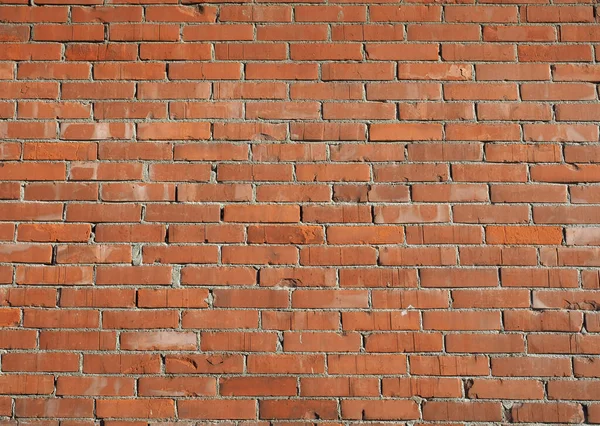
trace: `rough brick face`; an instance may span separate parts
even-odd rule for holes
[[[590,0],[297,0],[182,0],[0,0],[0,425],[135,426],[163,424],[244,426],[351,425],[397,425],[600,424],[600,135],[600,7]]]

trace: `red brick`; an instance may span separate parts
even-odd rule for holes
[[[400,79],[419,80],[471,80],[473,76],[472,66],[465,64],[451,64],[449,65],[441,63],[432,63],[430,64],[400,64],[398,70],[398,76]]]
[[[149,310],[147,311],[135,311],[131,312],[115,311],[103,311],[103,322],[102,324],[104,329],[142,329],[165,328],[176,328],[179,322],[179,317],[177,311],[167,310]]]
[[[346,43],[342,44],[312,44],[308,45],[300,44],[292,44],[290,47],[290,57],[292,60],[303,61],[340,60],[361,60],[363,56],[361,46],[360,44],[350,44]]]
[[[20,284],[63,285],[76,284],[80,285],[85,284],[92,284],[93,269],[89,267],[61,266],[43,266],[39,267],[21,266],[17,266],[16,271],[16,283]]]
[[[122,102],[94,102],[94,115],[99,119],[135,118],[167,118],[167,109],[165,104],[137,102],[138,103]],[[112,143],[100,143],[100,153],[104,147],[110,147]],[[150,148],[152,144],[139,144],[143,146]],[[121,147],[125,152],[127,147]],[[121,143],[118,145],[126,145]]]
[[[516,84],[506,83],[487,83],[483,84],[477,83],[449,83],[444,85],[444,95],[445,99],[450,100],[514,100],[518,99],[518,92]]]
[[[17,237],[17,241],[60,242],[66,241],[75,242],[86,242],[90,238],[91,232],[91,226],[83,224],[54,225],[48,224],[20,224]]]
[[[170,245],[168,246],[147,246],[143,247],[142,252],[143,262],[147,264],[158,263],[166,264],[177,263],[191,263],[212,264],[217,263],[218,257],[218,251],[217,246],[204,246],[192,251],[186,246],[178,245]]]
[[[396,110],[395,105],[383,103],[354,103],[323,103],[323,118],[335,120],[351,119],[366,120],[393,119],[396,115]]]
[[[519,312],[506,313],[504,316],[505,330],[536,331],[559,331],[576,332],[580,331],[583,324],[583,314],[575,312],[554,312],[550,311],[544,312],[518,311]]]
[[[282,99],[286,98],[286,85],[282,83],[244,82],[238,82],[234,83],[230,82],[215,82],[213,86],[214,94],[215,99]]]
[[[66,221],[72,222],[88,221],[99,222],[111,222],[115,221],[126,222],[136,222],[140,220],[141,216],[141,206],[133,204],[99,204],[95,205],[85,204],[70,204],[67,209]]]
[[[92,310],[48,310],[28,309],[24,310],[23,323],[23,327],[34,328],[97,328],[99,325],[99,312]]]
[[[183,392],[192,394],[196,396],[208,396],[215,395],[216,391],[216,383],[214,379],[210,378],[197,378],[191,377],[169,378],[145,377],[141,377],[138,383],[140,396],[178,396]]]
[[[449,355],[441,356],[416,356],[410,356],[411,370],[415,375],[426,375],[445,376],[464,375],[477,376],[489,374],[489,362],[486,356],[481,355],[469,356],[453,356]]]
[[[0,117],[2,118],[6,118],[10,119],[14,118],[15,114],[15,103],[13,102],[0,102]],[[12,73],[12,67],[10,72]]]
[[[557,40],[557,34],[554,28],[547,26],[527,26],[523,25],[517,26],[497,26],[485,26],[483,29],[483,41],[500,42],[552,42]],[[524,54],[532,54],[528,51],[525,51]],[[530,46],[522,46],[526,48]]]
[[[259,316],[257,311],[242,311],[234,316],[230,315],[230,311],[224,310],[217,310],[213,311],[192,311],[185,313],[182,319],[182,328],[189,328],[216,329],[252,329],[258,327]]]
[[[29,26],[21,25],[17,25],[13,26],[7,26],[0,31],[0,39],[4,42],[23,42],[29,40],[30,30]]]
[[[24,287],[26,288],[5,288],[0,293],[0,305],[5,306],[33,306],[54,307],[56,304],[56,289],[44,288]],[[6,267],[2,269],[2,280],[7,282],[12,281],[12,267]]]
[[[332,378],[301,378],[301,395],[306,396],[377,396],[379,392],[378,380],[370,378],[349,378],[336,377]]]
[[[0,347],[3,349],[32,349],[37,347],[37,332],[34,330],[0,330]]]
[[[168,235],[169,242],[202,242],[206,241],[211,242],[242,242],[245,240],[244,233],[244,227],[241,225],[234,225],[219,224],[215,225],[170,225]]]
[[[133,44],[114,43],[100,44],[78,44],[74,43],[67,45],[65,52],[65,59],[69,61],[104,61],[108,60],[115,61],[128,61],[135,60],[137,57],[137,45]]]
[[[289,377],[285,378],[265,377],[235,377],[233,378],[224,378],[220,379],[220,390],[222,395],[233,396],[295,396],[297,392],[296,387],[296,379]]]
[[[11,372],[74,372],[79,370],[79,361],[80,357],[78,354],[52,353],[27,354],[25,353],[7,353],[2,356],[3,370]]]
[[[563,358],[523,357],[494,357],[491,362],[492,368],[492,375],[497,376],[523,377],[534,376],[541,376],[556,377],[571,376],[571,363],[569,359]]]
[[[365,345],[366,352],[378,352],[382,353],[401,352],[439,352],[442,348],[442,335],[439,333],[402,332],[401,332],[390,335],[386,333],[371,334],[366,338]]]
[[[442,144],[433,143],[428,145],[416,144],[412,144],[408,146],[408,158],[415,161],[432,161],[436,160],[441,161],[447,161],[480,160],[482,157],[482,151],[480,143]]]
[[[89,399],[71,398],[59,398],[61,399],[51,398],[44,399],[38,398],[21,398],[16,401],[15,408],[15,415],[21,417],[39,417],[56,418],[57,415],[63,418],[77,418],[93,416],[93,400]]]
[[[12,203],[6,205],[3,212],[0,215],[1,220],[17,220],[40,221],[57,221],[61,215],[62,204],[58,203],[49,203],[45,204],[39,203]]]
[[[239,44],[231,43],[221,43],[215,46],[215,55],[216,59],[231,60],[284,60],[287,56],[287,52],[286,45],[282,43]],[[245,84],[243,83],[234,83],[237,84]],[[269,83],[261,83],[268,85]]]
[[[342,418],[361,420],[403,420],[418,419],[420,415],[417,403],[413,401],[391,400],[382,400],[378,401],[368,400],[363,401],[347,400],[342,402]]]
[[[365,140],[366,125],[357,123],[292,123],[290,126],[291,140],[321,141],[333,141],[341,140],[348,141]]]
[[[238,267],[221,267],[217,268],[209,267],[193,267],[187,266],[182,271],[181,279],[184,284],[191,284],[230,285],[251,285],[256,283],[256,271],[254,268]]]
[[[292,7],[283,5],[281,6],[226,6],[221,6],[219,18],[221,22],[226,22],[230,21],[235,22],[292,22]]]
[[[40,41],[100,41],[104,40],[104,27],[100,24],[78,25],[80,24],[69,25],[47,24],[39,24],[34,27],[33,36],[33,40]]]
[[[71,18],[72,22],[99,22],[103,23],[120,22],[138,22],[142,21],[143,10],[141,6],[110,6],[80,7],[74,6],[71,11]]]
[[[273,354],[261,355],[251,353],[248,357],[248,373],[271,374],[311,374],[324,372],[325,360],[324,355],[307,355]]]
[[[361,63],[359,64],[327,63],[322,66],[322,78],[324,81],[341,80],[392,80],[394,76],[395,72],[394,64],[390,63]]]
[[[206,83],[172,82],[160,83],[138,83],[138,99],[148,99],[152,100],[157,99],[208,99],[210,95],[210,84]],[[155,124],[171,124],[169,123],[152,123]]]
[[[246,24],[229,25],[225,24],[207,24],[195,26],[193,25],[183,27],[183,41],[195,41],[216,40],[220,41],[225,40],[253,40],[253,26]]]
[[[517,22],[517,6],[511,6],[504,7],[496,6],[466,6],[460,5],[458,6],[449,6],[445,8],[445,20],[449,22]]]
[[[296,179],[299,181],[309,181],[313,182],[330,181],[366,181],[370,180],[370,171],[368,166],[364,165],[342,165],[331,164],[327,165],[296,165]]]
[[[260,271],[260,285],[269,287],[276,286],[297,286],[302,287],[306,286],[327,287],[332,287],[335,283],[335,271],[331,269],[305,268],[262,268]]]
[[[115,332],[107,331],[41,331],[39,338],[39,348],[45,350],[49,349],[78,351],[85,350],[99,351],[115,350],[117,339]]]
[[[117,285],[140,284],[158,285],[163,284],[171,284],[172,274],[171,267],[165,266],[98,266],[96,270],[96,284],[104,285],[119,284]]]
[[[180,36],[179,33],[179,26],[167,24],[120,24],[118,23],[109,25],[109,40],[116,41],[178,41]]]
[[[51,263],[52,249],[50,245],[34,244],[21,244],[9,243],[0,245],[0,261],[7,263]]]
[[[594,216],[596,207],[592,206],[575,206],[558,206],[551,209],[543,206],[538,207],[534,207],[533,212],[534,222],[542,224],[561,223],[571,224],[598,223]]]
[[[563,44],[561,45],[519,45],[517,48],[520,61],[527,62],[591,62],[593,57],[592,55],[591,46],[581,45],[569,45]],[[565,33],[565,28],[561,27],[561,40],[564,41],[569,38],[568,34],[574,34],[570,32]],[[577,28],[575,31],[579,31]]]
[[[441,420],[488,421],[500,421],[502,418],[502,407],[500,403],[492,402],[466,402],[434,401],[427,401],[423,407],[423,419],[428,420]]]
[[[228,102],[194,103],[189,103],[171,103],[171,118],[183,118],[187,119],[192,118],[242,118],[242,103]]]
[[[74,63],[70,64],[62,63],[45,63],[41,64],[37,63],[23,63],[19,65],[17,74],[19,79],[56,79],[79,80],[89,79],[91,67],[89,64],[81,63]]]
[[[298,206],[286,206],[264,205],[249,206],[241,205],[228,205],[224,210],[224,220],[234,222],[298,222],[300,218],[300,210]]]
[[[0,124],[0,131],[4,138],[13,139],[52,139],[56,138],[56,127],[55,123],[47,122],[10,122],[6,121],[1,123]],[[59,168],[60,164],[32,164],[35,166],[39,167],[42,172],[45,168],[50,169],[55,168]],[[7,167],[13,166],[11,169],[21,164],[9,164],[4,165]],[[45,180],[37,178],[36,180]]]
[[[387,158],[394,160],[401,161],[405,159],[404,144],[396,144],[382,143],[384,144],[352,145],[348,145],[342,144],[329,146],[331,159],[334,161],[378,161]]]
[[[281,40],[290,41],[295,41],[304,40],[311,41],[326,40],[327,38],[328,29],[327,25],[319,24],[314,25],[310,24],[301,25],[293,24],[289,24],[287,25],[262,25],[257,27],[257,41],[277,41]]]
[[[246,141],[251,140],[255,141],[268,140],[283,140],[286,136],[286,126],[282,124],[274,124],[258,122],[257,123],[250,122],[246,123],[215,123],[213,126],[213,139],[223,139],[235,141]]]
[[[495,335],[491,334],[487,335],[465,334],[449,334],[446,338],[446,347],[448,352],[459,352],[463,353],[468,352],[504,353],[523,352],[524,348],[524,341],[522,336],[515,334]]]
[[[376,252],[370,247],[309,247],[300,249],[300,264],[305,266],[308,265],[364,265],[375,264],[376,260]]]
[[[277,335],[273,333],[259,332],[201,332],[201,349],[204,351],[217,351],[274,352],[277,342]]]
[[[573,375],[576,377],[598,377],[598,363],[595,358],[587,357],[581,357],[579,358],[574,358],[573,367]],[[569,376],[572,374],[556,374],[553,376]],[[568,371],[570,372],[570,368]]]
[[[525,7],[526,17],[527,22],[593,22],[594,20],[593,8],[590,6],[554,6],[529,6]]]
[[[417,123],[413,124],[403,123],[396,123],[392,124],[370,124],[370,141],[393,141],[398,140],[402,141],[421,140],[442,140],[442,129],[440,125],[434,124]]]
[[[120,335],[121,348],[125,350],[196,350],[196,334],[189,332],[165,331],[157,331],[155,332],[125,332]]]
[[[208,296],[208,292],[204,289],[140,289],[137,293],[137,305],[140,307],[168,307],[203,308],[208,306],[205,300]]]
[[[141,123],[137,125],[138,138],[144,140],[171,140],[208,139],[210,136],[210,127],[209,123],[196,122],[192,123]]]
[[[373,6],[371,9],[371,20],[376,21],[412,21],[429,20],[440,21],[441,9],[439,6],[403,6],[399,7],[385,6]]]
[[[204,419],[217,420],[221,419],[234,420],[254,419],[256,416],[256,402],[253,400],[200,400],[181,400],[177,402],[178,414],[180,418],[187,419]]]
[[[222,262],[225,264],[258,264],[262,265],[269,264],[283,265],[288,264],[296,264],[298,257],[298,251],[295,247],[285,246],[262,247],[254,246],[229,246],[223,247],[222,254]]]
[[[97,401],[96,408],[97,415],[102,418],[139,418],[164,419],[173,418],[175,414],[175,404],[173,400],[161,398],[159,399],[137,399],[133,400],[121,399],[102,399]]]
[[[99,376],[83,377],[76,377],[62,376],[57,379],[57,395],[110,396],[133,396],[134,392],[134,386],[135,380],[131,378],[120,378],[116,377],[107,378]]]
[[[412,41],[478,41],[480,36],[479,35],[480,30],[478,25],[470,24],[455,24],[451,25],[443,24],[429,24],[419,25],[409,24],[407,27],[407,40]]]
[[[100,80],[142,80],[165,79],[165,68],[164,64],[156,63],[148,64],[126,63],[99,63],[94,65],[94,78]]]
[[[437,44],[431,43],[413,43],[404,45],[400,44],[393,45],[389,44],[375,44],[369,43],[365,45],[366,58],[374,60],[423,60],[430,61],[437,60],[439,56],[439,48]]]
[[[366,8],[362,6],[338,6],[333,5],[329,6],[299,6],[295,7],[295,20],[298,22],[362,22],[366,21]]]
[[[320,105],[315,102],[291,102],[275,103],[271,102],[267,103],[252,103],[248,102],[246,106],[246,118],[253,119],[297,119],[301,120],[310,119],[316,119],[320,117]]]
[[[319,400],[313,400],[309,399],[299,400],[287,399],[289,400],[261,400],[259,403],[259,417],[262,419],[313,419],[317,418],[327,420],[337,419],[337,405],[335,400],[327,400],[323,399]]]
[[[282,330],[336,330],[339,328],[340,314],[333,312],[292,312],[270,311],[263,311],[261,315],[261,321],[263,328],[267,329]]]
[[[384,378],[382,381],[382,392],[384,396],[401,397],[411,397],[415,396],[427,398],[436,397],[459,397],[462,393],[462,384],[457,378]]]
[[[188,60],[208,60],[211,56],[211,48],[209,44],[197,43],[141,43],[139,47],[140,57],[143,60],[169,60],[173,61]]]
[[[570,335],[548,334],[532,335],[528,336],[528,352],[537,354],[539,353],[546,354],[589,354],[595,351],[597,343],[596,336],[575,334]]]
[[[62,99],[97,99],[101,100],[108,99],[132,99],[134,94],[134,84],[121,82],[92,82],[88,83],[63,83],[62,88]],[[97,126],[109,127],[108,123],[102,125],[98,124]],[[93,128],[93,125],[87,125],[86,128]],[[115,123],[116,127],[120,127],[119,123]],[[72,126],[76,127],[78,126],[72,123]]]
[[[471,43],[467,44],[442,44],[442,59],[449,61],[504,61],[516,61],[516,55],[514,45],[508,44],[490,44],[482,43],[478,44]]]
[[[562,228],[558,227],[502,227],[488,226],[486,229],[486,241],[490,244],[536,244],[551,245],[562,244],[563,236]]]
[[[243,360],[241,355],[230,354],[208,355],[192,355],[183,356],[167,355],[165,359],[166,361],[166,371],[169,373],[229,373],[241,373],[243,369]]]
[[[104,201],[174,201],[175,197],[175,186],[167,184],[137,184],[115,183],[110,183],[102,185],[100,193],[100,198]]]
[[[135,290],[129,289],[112,289],[108,288],[96,289],[87,288],[81,289],[64,288],[61,292],[60,306],[71,307],[128,307],[130,308],[135,306]]]
[[[83,372],[97,374],[145,374],[158,373],[160,369],[160,358],[156,355],[132,354],[121,354],[117,355],[101,354],[84,354]]]
[[[146,6],[146,21],[178,22],[214,22],[216,18],[216,7],[210,6],[204,6],[202,10],[193,6],[172,6],[174,5],[162,6]]]
[[[511,415],[514,421],[520,422],[575,423],[580,423],[584,422],[584,413],[581,405],[572,403],[550,402],[542,403],[529,403],[515,404],[511,410]]]
[[[37,43],[34,45],[28,45],[24,43],[3,43],[3,50],[0,54],[0,60],[60,60],[62,55],[62,48],[60,44],[56,43]]]

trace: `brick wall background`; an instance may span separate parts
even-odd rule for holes
[[[600,62],[600,27],[594,2],[483,0],[392,2],[220,2],[196,4],[174,0],[34,0],[1,0],[0,11],[0,408],[1,424],[89,426],[140,426],[156,421],[182,422],[239,421],[246,425],[388,421],[409,425],[483,425],[517,423],[600,423],[600,291],[600,146],[598,140]]]

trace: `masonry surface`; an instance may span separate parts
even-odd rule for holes
[[[594,2],[482,0],[391,2],[344,1],[179,3],[175,0],[0,0],[0,425],[141,426],[158,422],[258,426],[315,424],[464,425],[600,423],[600,164],[598,83],[600,79],[600,23]]]

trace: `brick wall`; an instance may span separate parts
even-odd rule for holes
[[[401,425],[485,425],[515,423],[600,423],[600,274],[600,151],[599,138],[600,27],[594,2],[485,0],[390,2],[220,2],[196,4],[174,0],[34,0],[1,0],[0,13],[0,363],[0,424],[61,425],[141,426],[156,421],[184,422],[239,421],[246,425],[391,421]]]

